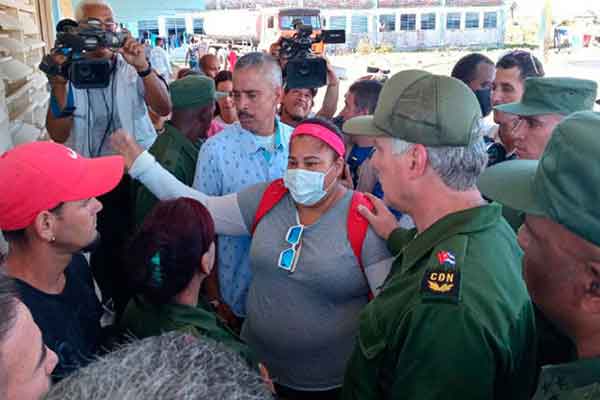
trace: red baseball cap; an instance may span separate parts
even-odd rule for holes
[[[0,178],[3,188],[0,192],[0,229],[6,231],[23,229],[31,225],[40,212],[54,208],[63,202],[76,201],[95,197],[108,192],[117,186],[123,175],[124,161],[121,156],[100,157],[92,159],[84,158],[68,147],[53,142],[45,141],[20,145],[0,156]]]

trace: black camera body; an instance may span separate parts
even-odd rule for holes
[[[296,32],[292,38],[282,38],[281,43],[281,47],[279,53],[280,57],[288,61],[285,68],[286,83],[286,87],[290,89],[299,88],[317,88],[327,84],[327,65],[325,60],[312,54],[312,45],[321,41],[326,44],[334,44],[345,43],[345,30],[323,30],[315,39],[311,38],[313,31],[311,26],[299,23],[294,25]]]
[[[486,146],[486,150],[488,155],[488,160],[487,167],[489,167],[502,162],[511,160],[516,158],[515,154],[509,155],[506,149],[501,143],[495,142],[490,138],[484,136],[484,141]]]
[[[52,50],[53,54],[63,54],[67,60],[62,64],[57,64],[50,55],[46,55],[38,67],[49,76],[60,76],[69,81],[78,89],[105,88],[109,85],[112,68],[111,61],[103,59],[89,59],[84,57],[85,53],[94,51],[101,48],[107,48],[115,50],[123,46],[128,34],[123,32],[117,33],[103,30],[100,25],[90,21],[84,25],[69,19],[63,19],[57,25],[57,33],[55,46]]]

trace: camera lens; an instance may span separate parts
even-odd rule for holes
[[[85,37],[84,42],[84,49],[92,51],[98,48],[99,44],[98,39],[94,37]]]
[[[84,79],[89,78],[92,73],[93,73],[92,68],[88,65],[84,64],[80,64],[77,71],[80,78]]]
[[[305,76],[311,75],[310,74],[311,70],[311,66],[309,62],[306,60],[304,60],[298,67],[298,75]]]

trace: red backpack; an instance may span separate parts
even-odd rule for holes
[[[357,259],[362,272],[366,280],[367,279],[362,261],[361,252],[365,237],[368,229],[369,223],[358,211],[358,206],[363,205],[372,211],[374,207],[370,200],[362,193],[358,192],[354,192],[352,198],[347,220],[347,225],[348,239],[352,249]],[[251,229],[251,234],[253,234],[258,224],[265,215],[288,193],[288,189],[284,185],[283,179],[277,179],[268,185],[261,199],[255,215]],[[375,297],[369,287],[369,301]]]

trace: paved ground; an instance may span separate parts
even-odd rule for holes
[[[362,55],[356,54],[340,56],[334,56],[330,58],[333,65],[342,72],[340,98],[338,110],[343,107],[344,95],[351,84],[357,79],[367,74],[367,68],[368,64],[383,65],[389,68],[392,74],[407,69],[424,69],[433,73],[449,75],[454,65],[460,58],[469,53],[469,51],[450,50],[433,50],[435,51],[408,52]],[[551,52],[544,64],[547,76],[568,76],[595,80],[600,84],[600,48],[589,48],[571,52],[563,51],[559,53]],[[502,49],[498,50],[481,51],[495,62],[509,50]],[[321,89],[317,95],[316,104],[321,104],[325,90]]]
[[[370,63],[388,65],[392,74],[402,70],[415,68],[427,70],[433,73],[449,75],[454,65],[460,58],[470,52],[464,51],[455,51],[441,50],[437,51],[380,54],[335,56],[331,57],[333,65],[344,70],[345,79],[341,80],[341,86],[339,110],[343,107],[343,95],[354,81],[362,76],[366,75],[367,67]],[[589,48],[570,53],[564,51],[558,54],[553,52],[549,54],[548,61],[544,63],[547,76],[565,76],[596,80],[600,84],[600,48]],[[509,50],[482,51],[495,62]],[[324,92],[323,88],[319,92],[316,104],[320,104]]]

